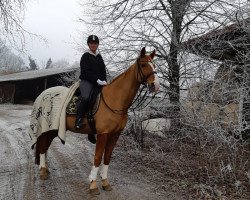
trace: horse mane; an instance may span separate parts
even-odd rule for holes
[[[112,80],[110,83],[111,84],[112,83],[121,77],[127,70],[126,68],[126,71],[125,71],[118,75],[114,78]]]
[[[131,65],[125,70],[125,71],[118,75],[113,79],[112,80],[110,83],[111,84],[121,77],[122,76],[126,75],[126,74],[135,64],[135,63]],[[144,56],[148,56],[150,55],[146,55]]]
[[[113,83],[120,78],[120,77],[125,75],[129,70],[130,68],[131,70],[131,67],[135,64],[133,64],[123,72],[115,77],[115,79],[114,77],[110,83],[111,85]]]

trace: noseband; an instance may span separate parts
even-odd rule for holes
[[[154,65],[152,61],[140,63],[139,61],[140,57],[139,59],[138,57],[137,62],[138,71],[137,76],[137,80],[138,80],[140,84],[146,85],[147,84],[147,80],[151,75],[156,74],[158,73],[154,70],[149,74],[145,76],[143,73],[141,68],[143,67],[141,65],[144,63],[148,63],[150,62]],[[139,78],[140,76],[140,80]]]

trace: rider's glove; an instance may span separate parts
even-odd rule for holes
[[[98,85],[107,85],[107,82],[105,81],[101,81],[99,78],[97,81]]]

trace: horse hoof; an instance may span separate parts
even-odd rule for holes
[[[108,185],[102,186],[103,190],[107,191],[111,191],[113,189],[110,185],[109,183]]]
[[[93,195],[99,195],[100,193],[99,189],[97,188],[92,188],[94,189],[90,189],[90,194]]]
[[[46,170],[47,174],[50,174],[50,172],[47,167]]]
[[[102,182],[102,186],[103,190],[107,191],[111,191],[112,189],[112,188],[109,183],[108,179],[106,178],[107,179],[103,179]]]
[[[40,179],[43,180],[47,180],[48,178],[48,174],[49,172],[47,168],[43,167],[40,169]]]

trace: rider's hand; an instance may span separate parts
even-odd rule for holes
[[[105,81],[101,81],[99,78],[97,81],[98,85],[107,85],[107,82]]]
[[[107,85],[107,83],[105,80],[103,81],[102,82],[103,85]]]

